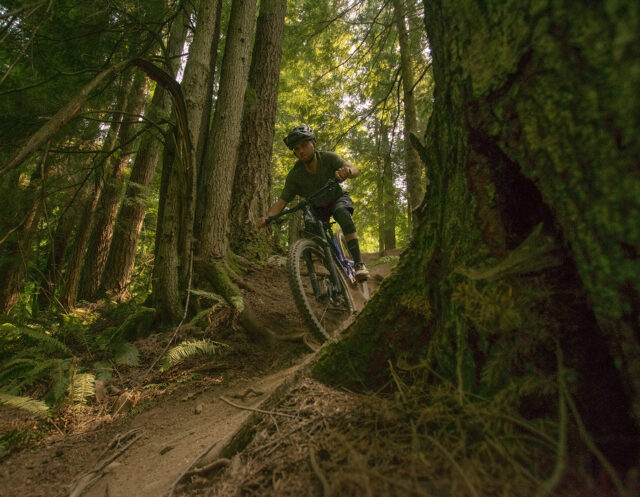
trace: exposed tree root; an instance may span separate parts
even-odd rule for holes
[[[102,454],[93,470],[79,477],[73,484],[68,497],[80,497],[84,491],[90,487],[104,475],[109,465],[125,452],[139,439],[141,429],[135,429],[121,435],[117,435]],[[112,454],[108,454],[109,451],[116,449]]]

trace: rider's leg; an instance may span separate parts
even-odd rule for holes
[[[340,226],[344,235],[348,247],[355,262],[361,262],[357,231],[352,219],[351,212],[347,207],[342,206],[338,206],[333,212],[333,216]]]
[[[359,280],[363,280],[367,279],[369,274],[362,261],[361,256],[357,232],[351,216],[352,209],[338,205],[333,212],[333,216],[340,226],[343,232],[347,246],[354,260],[356,267],[356,276]]]

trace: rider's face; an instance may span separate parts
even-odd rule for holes
[[[313,158],[315,151],[315,143],[311,140],[306,140],[298,143],[293,146],[293,151],[297,158],[304,162],[310,162]]]

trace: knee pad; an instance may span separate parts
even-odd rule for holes
[[[333,214],[334,219],[338,222],[343,232],[343,234],[348,235],[356,232],[356,228],[354,224],[352,219],[351,214],[347,208],[342,207],[335,210]]]

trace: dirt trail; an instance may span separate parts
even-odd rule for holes
[[[286,279],[286,269],[275,262],[272,266],[254,268],[245,276],[248,283],[243,295],[258,317],[261,325],[275,337],[266,344],[238,330],[235,334],[234,353],[220,364],[208,365],[193,363],[183,366],[183,377],[174,375],[165,393],[160,392],[141,413],[117,417],[97,427],[69,433],[53,435],[38,445],[18,451],[0,463],[0,496],[67,496],[76,488],[76,494],[88,497],[123,496],[153,497],[166,495],[178,476],[207,448],[218,442],[203,460],[214,460],[218,452],[251,414],[250,410],[233,407],[219,398],[223,397],[234,403],[251,408],[258,406],[285,382],[291,381],[295,374],[311,357],[309,350],[302,342],[278,341],[277,336],[302,334],[304,327],[295,309]],[[77,484],[82,484],[98,462],[117,452],[119,447],[109,448],[116,438],[128,433],[137,438],[124,452],[101,472],[97,480],[80,492]],[[374,292],[382,278],[390,271],[390,264],[371,267],[370,287]],[[197,379],[187,380],[195,370]],[[157,343],[150,354],[157,353]],[[163,378],[154,378],[154,382],[161,382]]]
[[[213,388],[186,401],[174,398],[135,417],[127,428],[131,429],[142,428],[142,434],[139,440],[121,457],[100,481],[82,495],[89,497],[127,497],[134,496],[147,497],[165,495],[182,472],[207,448],[218,442],[208,455],[207,459],[213,458],[250,415],[251,411],[238,409],[220,400],[221,396],[239,405],[255,408],[301,367],[297,365],[257,380],[246,380],[225,388]],[[236,397],[250,390],[260,393],[256,397],[252,392],[243,400]],[[201,407],[202,413],[194,414]]]

